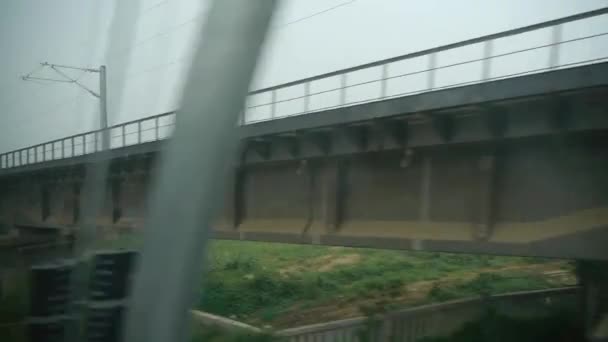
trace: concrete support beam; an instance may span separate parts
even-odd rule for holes
[[[330,130],[325,129],[321,130],[317,130],[306,134],[305,139],[308,139],[312,144],[316,146],[321,155],[325,155],[329,154],[332,147],[332,143],[330,134]]]
[[[41,214],[40,220],[44,222],[44,221],[48,221],[51,215],[51,197],[52,185],[47,182],[42,185],[40,190],[41,192],[41,211],[40,216]]]
[[[3,225],[3,230],[8,230],[12,229],[14,225],[15,205],[16,194],[15,193],[15,186],[7,183],[0,183],[0,225]]]
[[[453,138],[456,132],[456,123],[455,119],[451,116],[447,115],[433,115],[432,120],[433,126],[436,131],[436,134],[440,137],[441,141],[446,142],[450,142]]]
[[[245,209],[244,205],[243,186],[245,174],[244,169],[240,167],[235,167],[235,168],[230,176],[228,181],[227,192],[225,196],[225,203],[222,220],[228,229],[237,229],[243,219]]]
[[[42,213],[43,209],[42,198],[43,193],[42,190],[42,184],[37,182],[36,183],[32,182],[28,179],[24,179],[19,182],[15,191],[15,198],[13,202],[13,206],[14,220],[16,224],[29,223],[42,223],[43,221]]]
[[[148,195],[151,190],[149,185],[150,175],[146,173],[135,172],[121,177],[117,187],[113,189],[112,196],[115,200],[112,201],[114,224],[122,228],[133,229],[142,227],[146,208]],[[116,194],[113,193],[116,189]]]
[[[326,232],[331,233],[337,231],[341,222],[341,212],[344,194],[342,173],[344,166],[339,160],[328,160],[320,170],[320,183],[321,199],[320,204],[321,208],[319,218]]]
[[[479,172],[475,200],[477,204],[477,210],[474,219],[474,224],[475,228],[474,237],[483,240],[487,239],[491,236],[494,219],[495,201],[494,203],[496,189],[497,157],[496,153],[489,153],[479,158]]]
[[[82,180],[78,180],[80,181],[74,181],[71,186],[72,196],[72,205],[73,209],[72,216],[72,224],[76,225],[79,221],[81,217],[80,198],[81,191],[82,187]]]
[[[123,185],[125,181],[124,178],[118,177],[111,181],[111,193],[112,215],[112,222],[115,223],[122,217],[123,207],[122,198],[121,194],[123,189]]]
[[[73,224],[74,208],[74,204],[72,186],[72,181],[68,179],[63,179],[53,183],[51,190],[51,215],[54,223],[55,223],[59,226],[67,226]]]
[[[431,202],[431,190],[432,168],[432,160],[430,156],[426,155],[427,156],[423,156],[422,163],[422,177],[420,185],[421,186],[420,193],[420,221],[424,222],[428,222],[430,220]]]

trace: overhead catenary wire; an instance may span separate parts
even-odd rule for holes
[[[460,62],[414,71],[386,77],[351,84],[341,87],[337,87],[324,90],[308,94],[307,96],[310,96],[322,94],[340,90],[378,82],[381,81],[395,79],[424,73],[437,70],[446,69],[457,66],[480,62],[486,60],[490,60],[513,55],[520,53],[533,51],[558,45],[563,45],[568,43],[591,39],[608,35],[608,32],[603,32],[597,34],[565,40],[560,42],[541,45],[529,48],[521,49],[482,58],[477,58]],[[305,96],[298,96],[271,102],[267,102],[246,108],[254,108],[266,106],[274,104],[282,103],[304,98]],[[541,68],[542,70],[551,68],[552,67]]]
[[[40,84],[42,83],[37,81],[42,81],[46,83],[56,82],[63,83],[72,83],[76,85],[87,92],[95,97],[100,98],[99,94],[89,88],[80,82],[79,81],[86,73],[90,73],[99,72],[100,69],[85,68],[69,66],[65,65],[51,64],[47,62],[42,62],[40,66],[21,77],[25,81],[32,81]],[[37,72],[41,70],[48,67],[58,74],[63,78],[61,79],[46,77],[32,76]],[[81,70],[84,72],[76,78],[73,78],[62,71],[61,69],[66,69]],[[72,98],[74,103],[78,98]],[[49,111],[49,108],[46,108],[45,111]]]
[[[125,55],[139,46],[143,45],[148,42],[167,35],[173,32],[183,28],[190,24],[202,19],[207,11],[203,11],[195,16],[169,27],[165,30],[144,38],[133,43],[123,50],[113,51],[111,53],[118,56]],[[359,0],[350,0],[313,13],[297,19],[270,28],[270,30],[278,30],[291,25],[306,21],[320,15],[322,15],[353,3]],[[126,74],[125,81],[133,77],[149,73],[162,68],[186,62],[188,60],[187,56],[181,56],[170,61],[153,66],[145,70],[136,71]],[[142,10],[140,15],[143,15],[152,10],[161,6],[168,4],[171,0],[162,0]],[[42,64],[23,76],[29,76],[41,70],[44,66]],[[51,80],[37,79],[42,82],[34,82],[42,85],[49,81],[57,81],[70,83],[70,81]],[[86,70],[80,75],[72,80],[78,82],[81,78],[87,74]],[[10,103],[11,106],[21,100],[15,100]],[[34,81],[35,77],[29,77]],[[85,89],[89,94],[90,90]]]
[[[154,9],[167,4],[170,1],[168,0],[162,0],[158,2],[143,9],[141,12],[142,15]]]
[[[37,72],[42,68],[45,66],[39,65],[38,66],[27,73],[19,76],[21,78],[26,77],[24,76],[29,76]],[[3,105],[3,108],[7,108],[20,101],[20,99],[13,99],[13,100]],[[48,85],[48,82],[38,82],[32,81],[33,83],[46,86]],[[4,92],[10,88],[10,86],[6,86],[0,91]]]
[[[202,18],[205,13],[203,12],[189,19],[179,23],[163,31],[135,42],[130,48],[134,48],[154,39],[168,34],[187,25],[187,24],[192,23]],[[344,2],[331,7],[292,21],[270,28],[270,30],[278,30],[290,25],[298,23],[326,13],[347,5],[352,4],[358,0],[352,0],[350,1]],[[144,74],[146,74],[159,69],[188,61],[187,56],[182,56],[167,62],[158,64],[150,67],[146,69],[132,72],[126,75],[127,79]],[[165,3],[165,1],[158,3],[160,4]]]
[[[5,96],[9,103],[3,106],[6,117],[13,116],[16,123],[26,121],[33,122],[38,115],[46,117],[50,114],[67,124],[63,116],[64,112],[56,109],[70,103],[75,103],[83,100],[83,94],[74,95],[74,92],[64,92],[60,89],[50,91],[51,82],[43,80],[30,80],[31,84],[27,85],[19,80],[19,75],[11,75],[15,81],[24,84],[23,88],[15,85],[12,80],[6,84],[13,89],[15,95],[11,96]],[[100,39],[99,34],[101,16],[100,13],[100,5],[96,1],[95,5],[87,6],[87,12],[84,16],[89,16],[90,20],[86,20],[85,24],[77,28],[86,34],[86,39],[83,44],[79,44],[79,49],[82,53],[79,59],[87,63],[83,63],[89,70],[94,58],[95,47],[99,44]],[[81,74],[75,73],[75,81],[78,82],[88,84],[88,80],[85,76],[89,73],[85,71]],[[37,44],[26,44],[28,54],[36,58],[35,50],[30,47],[35,48]],[[46,66],[40,64],[24,75],[31,75],[38,72]],[[65,100],[58,104],[55,100],[62,98],[71,93],[72,100]],[[74,106],[69,110],[75,113],[81,112],[80,106]],[[36,102],[31,100],[36,98]]]
[[[479,58],[417,71],[390,76],[363,82],[345,85],[344,87],[328,89],[311,93],[304,96],[299,96],[251,106],[247,106],[247,109],[252,109],[280,103],[288,102],[313,96],[350,88],[381,81],[385,81],[452,67],[489,60],[521,53],[573,42],[585,40],[592,38],[602,37],[608,35],[608,31],[597,34],[565,40],[560,42],[547,44],[534,47],[497,54],[483,58]],[[433,87],[432,90],[439,90],[453,87],[466,85],[518,76],[550,70],[556,69],[550,65],[546,67],[529,70],[465,82],[453,83],[443,86],[437,87]],[[388,99],[401,96],[405,96],[428,91],[430,90],[426,88],[416,90],[397,93],[381,97],[376,97],[359,101],[351,101],[347,103],[327,107],[317,108],[312,111],[317,111],[323,109],[329,109],[347,105],[352,105],[374,101],[381,99]],[[608,56],[588,59],[569,63],[559,64],[558,69],[581,65],[600,62],[606,60]],[[265,118],[260,120],[247,120],[248,123],[267,120]],[[306,113],[311,111],[305,111],[289,115],[297,115]],[[129,124],[129,122],[112,127],[112,128],[121,127],[119,126]],[[136,133],[128,133],[128,135]]]
[[[94,96],[99,98],[101,96],[100,95],[79,82],[77,78],[72,78],[59,69],[63,68],[78,69],[82,70],[81,68],[77,68],[65,66],[54,65],[50,65],[51,68],[56,72],[63,76],[67,81],[75,84],[89,93]],[[87,72],[96,72],[98,71],[93,69],[89,69],[83,71]]]
[[[165,36],[173,32],[183,28],[190,24],[202,19],[206,13],[206,11],[202,11],[194,16],[169,27],[167,29],[136,41],[131,45],[129,51],[148,42],[157,38]],[[269,29],[272,30],[281,29],[290,25],[296,24],[337,9],[344,6],[351,4],[359,0],[350,0],[311,14],[271,28]],[[170,0],[165,0],[144,10],[142,14],[156,7],[167,3]],[[125,51],[120,51],[117,53],[121,53]]]
[[[292,25],[315,17],[326,13],[337,9],[341,7],[349,5],[357,1],[358,0],[352,0],[344,2],[331,7],[311,14],[285,23],[274,27],[271,27],[271,29],[281,29],[290,25]]]
[[[19,77],[22,79],[25,77],[32,83],[43,86],[47,86],[53,82],[49,81],[57,82],[61,82],[70,83],[71,81],[58,80],[54,79],[47,79],[31,76],[38,72],[46,66],[41,62],[37,67],[33,69],[29,72]],[[8,103],[2,106],[6,109],[12,107],[14,104],[19,103],[22,99],[17,98]],[[44,89],[41,88],[35,89],[33,95],[32,93],[33,97],[38,98]],[[75,78],[75,81],[79,81],[85,76],[90,73],[87,71],[83,71],[79,76]],[[90,69],[88,66],[86,69]]]
[[[150,73],[162,68],[164,66],[169,66],[182,63],[182,61],[185,61],[187,56],[178,58],[172,60],[167,63],[155,65],[153,67],[128,74],[125,77],[125,79],[130,79],[140,75]],[[431,70],[437,70],[452,66],[466,64],[475,62],[479,59],[463,62],[434,68]],[[416,73],[416,74],[428,71],[428,70],[417,71],[417,72],[391,76],[388,79],[403,77]],[[349,84],[344,88],[348,88],[366,84],[376,82],[375,79],[371,81],[363,82],[353,84]],[[595,36],[604,35],[604,33],[601,34],[559,42],[557,44],[584,39]],[[536,49],[549,46],[554,44],[549,44],[541,46],[535,47],[528,49],[516,51],[519,52]],[[297,99],[299,97],[276,101],[275,103],[284,102]],[[504,54],[491,56],[490,58],[494,58],[511,54],[515,52],[512,52]],[[352,2],[344,2],[346,3],[339,4],[333,7],[350,4]],[[317,12],[318,13],[326,12],[329,9]],[[328,89],[326,92],[333,91]],[[294,21],[298,21],[301,19],[297,19]],[[317,14],[314,13],[308,16]],[[315,95],[315,93],[309,95]],[[263,106],[263,104],[258,106]]]
[[[35,73],[39,71],[43,68],[45,67],[45,65],[41,63],[35,68],[23,76],[24,77],[28,77]]]

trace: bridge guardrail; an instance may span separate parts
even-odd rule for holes
[[[561,52],[565,46],[574,47],[570,54],[581,55],[584,49],[577,49],[576,43],[594,41],[594,47],[598,50],[608,46],[608,31],[563,39],[563,28],[565,24],[587,20],[608,19],[608,7],[600,9],[480,37],[412,53],[257,90],[249,93],[239,124],[243,125],[343,107],[407,96],[433,91],[560,69],[608,61],[608,49],[603,53],[563,58]],[[0,170],[53,160],[75,157],[100,151],[102,130],[95,130],[0,154]],[[169,112],[119,124],[109,127],[109,147],[113,149],[141,143],[166,139],[171,135],[175,121],[175,112]],[[550,41],[523,48],[495,53],[496,41],[543,30],[550,30]],[[441,53],[448,53],[458,49],[472,47],[483,50],[481,56],[447,64],[439,64]],[[525,57],[529,67],[516,71],[502,72],[496,68],[496,61],[515,56]],[[438,82],[437,73],[458,71],[458,67],[466,69],[459,72],[468,75],[468,80]],[[391,69],[402,67],[399,63],[423,64],[427,66],[396,74]],[[398,80],[407,80],[414,85],[413,89],[397,84]],[[360,74],[372,71],[372,76],[362,79]],[[543,51],[547,52],[543,61],[539,57]],[[606,38],[604,45],[596,42],[602,38]],[[352,81],[352,76],[360,80]]]
[[[569,299],[575,299],[578,294],[578,287],[565,287],[546,290],[538,290],[508,293],[492,296],[488,298],[472,298],[456,300],[435,304],[431,304],[387,313],[375,320],[364,317],[360,317],[282,330],[277,333],[286,342],[340,341],[344,342],[379,341],[394,341],[413,342],[425,337],[447,336],[460,328],[466,323],[479,318],[487,309],[488,304],[500,312],[517,314],[525,313],[525,317],[534,317],[543,314],[543,307],[549,307]]]

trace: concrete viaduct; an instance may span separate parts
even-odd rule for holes
[[[589,260],[578,264],[583,314],[588,332],[607,324],[608,303],[605,261],[608,257],[608,56],[608,31],[569,36],[571,25],[588,20],[606,19],[608,8],[598,10],[392,58],[251,92],[239,123],[240,147],[231,172],[225,176],[226,190],[212,229],[214,238],[414,250],[518,255]],[[101,151],[103,131],[92,131],[0,154],[0,261],[4,264],[31,262],[30,253],[43,260],[53,257],[52,247],[74,233],[82,223],[81,196],[86,171],[105,159],[109,163],[106,197],[96,222],[100,230],[143,230],[147,199],[166,140],[179,113],[166,113],[109,127],[109,149]],[[495,52],[503,41],[543,31],[551,35],[548,43]],[[446,63],[441,56],[478,46],[482,56]],[[403,63],[426,60],[427,68],[402,71]],[[464,67],[458,74],[468,80],[454,82],[445,76]],[[38,253],[23,252],[33,246],[42,247]],[[375,74],[371,79],[361,79],[361,74]],[[182,153],[197,153],[196,145]],[[525,58],[508,62],[513,56]]]
[[[247,106],[238,129],[242,144],[231,174],[226,175],[227,193],[212,232],[216,238],[349,246],[608,260],[608,179],[608,69],[607,56],[560,63],[560,48],[580,41],[602,38],[603,32],[567,40],[560,33],[565,24],[607,14],[608,9],[594,11],[351,68],[252,92],[249,98],[265,96],[271,101]],[[99,131],[83,133],[0,155],[0,224],[5,228],[69,232],[79,225],[81,188],[86,165],[107,157],[110,161],[107,197],[97,223],[100,227],[118,229],[142,229],[147,193],[166,138],[176,114],[166,113],[110,127],[110,150],[100,155]],[[536,50],[548,51],[546,67],[497,76],[493,71],[501,57]],[[552,30],[551,43],[504,54],[492,53],[493,42],[542,29]],[[468,63],[478,63],[481,77],[474,81],[438,86],[438,76],[442,71]],[[450,65],[437,64],[437,56],[444,52],[477,44],[483,48],[483,57]],[[422,74],[425,88],[413,93],[390,93],[392,80]],[[428,58],[428,68],[418,73],[391,74],[391,65],[416,58]],[[377,85],[377,94],[363,101],[350,98],[355,87]],[[370,69],[379,70],[380,78],[355,84],[348,76]],[[316,108],[314,99],[334,93],[337,104]],[[340,86],[327,90],[315,90],[315,82],[336,79]],[[301,106],[300,115],[281,115],[285,105]],[[300,89],[300,95],[285,98],[283,90]],[[260,118],[259,108],[266,108],[269,116]]]

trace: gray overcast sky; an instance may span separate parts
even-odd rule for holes
[[[608,0],[427,0],[423,1],[401,0],[285,0],[276,16],[253,88],[275,84],[435,46],[607,6]],[[95,128],[97,124],[97,99],[70,84],[23,82],[19,77],[35,68],[40,61],[95,67],[104,62],[107,37],[115,1],[107,0],[3,0],[0,13],[0,45],[3,57],[0,67],[0,153]],[[177,104],[179,91],[192,46],[192,40],[203,20],[208,1],[190,0],[141,0],[136,16],[137,31],[129,49],[114,52],[116,65],[109,64],[109,117],[112,124],[172,110]],[[77,73],[71,73],[96,90],[96,76]],[[345,4],[327,12],[295,23],[289,23],[340,4]],[[608,22],[604,15],[594,25],[608,29]],[[48,71],[41,71],[38,76],[52,76]],[[572,33],[582,28],[572,27]],[[116,74],[117,69],[125,73]]]

